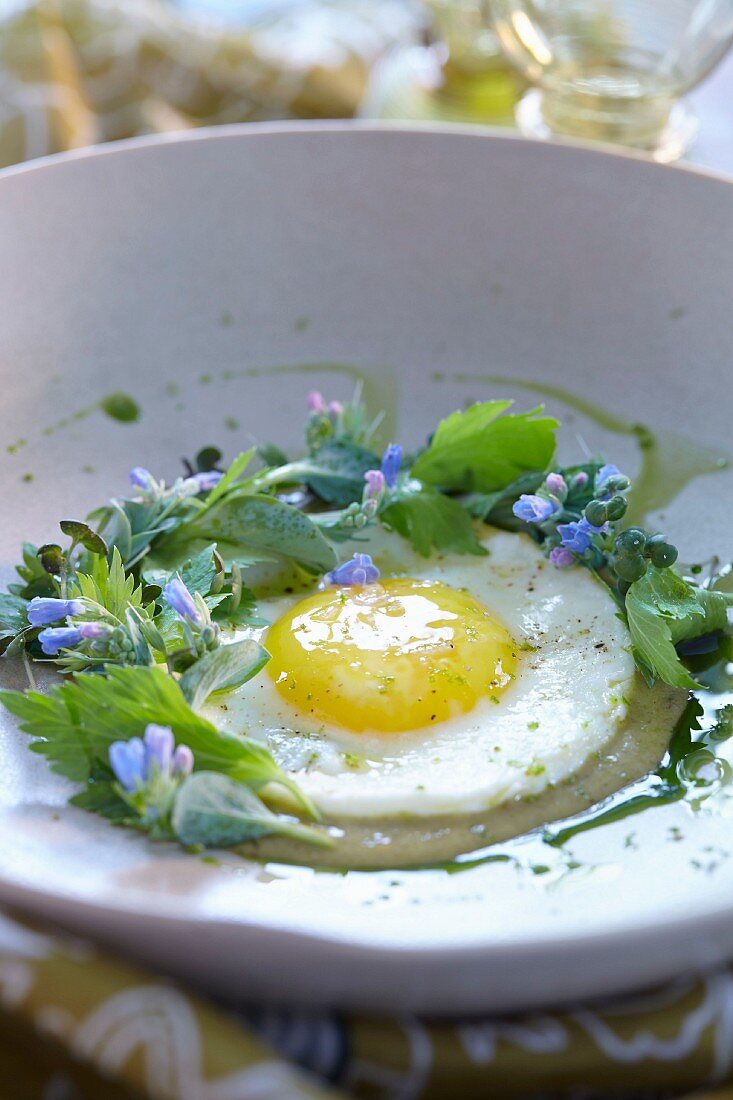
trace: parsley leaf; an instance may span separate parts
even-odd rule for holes
[[[540,416],[541,407],[522,414],[504,414],[512,403],[506,399],[473,404],[464,412],[458,410],[440,423],[427,449],[417,459],[412,468],[413,475],[426,484],[448,490],[490,493],[507,486],[523,472],[546,470],[555,452],[555,433],[559,423],[551,417]]]
[[[658,678],[675,687],[695,689],[698,685],[683,665],[675,649],[678,642],[724,628],[727,622],[727,599],[723,594],[694,587],[671,569],[660,569],[650,566],[643,577],[631,584],[625,599],[627,618],[636,657],[654,680]]]
[[[416,552],[427,558],[433,549],[480,555],[487,553],[479,543],[469,514],[459,502],[432,489],[421,486],[416,482],[409,482],[396,495],[380,517],[385,524],[410,541]]]

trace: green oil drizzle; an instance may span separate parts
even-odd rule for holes
[[[103,413],[115,420],[122,423],[130,423],[138,421],[141,416],[141,410],[139,404],[130,396],[121,392],[115,392],[102,399],[98,406]]]
[[[647,426],[625,420],[593,402],[562,387],[548,383],[523,380],[500,375],[492,375],[459,373],[450,375],[451,381],[468,382],[485,382],[494,385],[509,385],[555,399],[583,415],[610,432],[634,438],[640,453],[641,467],[635,479],[629,498],[628,523],[641,523],[645,517],[669,504],[696,477],[729,469],[733,458],[675,432],[666,430],[654,432]],[[432,380],[443,381],[447,377],[443,374],[434,374]]]

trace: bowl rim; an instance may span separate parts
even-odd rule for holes
[[[325,120],[291,119],[221,124],[185,130],[171,130],[80,147],[42,156],[0,168],[0,181],[57,166],[164,146],[238,138],[294,134],[300,135],[355,134],[359,133],[380,134],[465,137],[538,149],[565,150],[579,154],[641,164],[655,172],[680,174],[709,180],[728,185],[733,184],[733,175],[702,165],[681,161],[670,164],[661,163],[642,151],[602,143],[563,138],[545,141],[526,137],[517,131],[504,127],[475,124],[425,121],[375,120],[354,118]]]

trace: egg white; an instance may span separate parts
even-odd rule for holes
[[[344,546],[344,558],[355,549],[370,552],[385,576],[408,576],[466,589],[502,621],[517,643],[519,660],[516,678],[494,703],[487,698],[467,714],[424,729],[398,733],[356,733],[331,725],[316,724],[284,702],[265,671],[207,711],[220,727],[257,738],[268,746],[279,763],[328,816],[335,819],[470,814],[489,810],[508,800],[535,798],[549,786],[565,784],[593,758],[600,758],[625,716],[635,673],[628,632],[617,616],[615,604],[605,587],[584,569],[555,569],[529,537],[484,528],[482,542],[489,552],[487,558],[453,554],[419,558],[402,538],[378,528],[353,547]],[[258,613],[272,623],[304,596],[300,593],[258,601]],[[266,644],[266,629],[248,631]]]

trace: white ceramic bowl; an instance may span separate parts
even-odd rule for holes
[[[202,444],[219,443],[232,455],[248,430],[261,438],[298,439],[306,390],[316,386],[342,398],[363,375],[368,398],[395,408],[395,431],[407,445],[418,442],[441,414],[472,398],[506,394],[533,402],[522,381],[558,385],[631,419],[727,448],[731,433],[733,187],[720,179],[627,157],[464,130],[402,129],[334,124],[236,128],[130,143],[48,160],[0,173],[1,562],[13,563],[21,538],[49,539],[57,517],[78,514],[123,486],[133,463],[170,473]],[[673,805],[577,839],[571,854],[584,868],[535,876],[508,864],[487,864],[456,875],[426,872],[339,876],[225,861],[220,867],[159,847],[64,806],[67,791],[3,716],[0,779],[0,898],[83,930],[212,990],[294,1003],[455,1012],[503,1009],[616,991],[716,961],[733,950],[733,864],[721,857],[713,874],[700,874],[693,862],[708,847],[726,848],[721,817]],[[665,530],[693,556],[733,551],[730,473],[694,480],[665,511]],[[633,441],[576,412],[563,433],[564,456],[578,454],[579,438],[633,470],[639,459]],[[143,411],[137,423],[121,424],[99,412],[98,401],[115,390],[133,395]],[[684,841],[669,844],[670,828],[682,829]],[[563,416],[567,407],[556,397],[548,405]],[[632,827],[642,842],[623,847]]]

